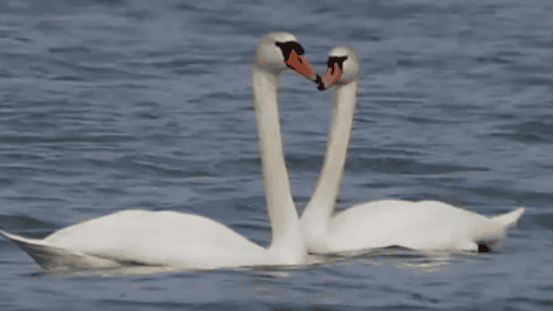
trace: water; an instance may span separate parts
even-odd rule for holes
[[[405,1],[276,3],[269,1],[190,3],[183,1],[34,1],[0,1],[0,227],[5,230],[24,230],[25,235],[42,237],[62,227],[119,210],[140,207],[152,210],[174,210],[204,215],[227,225],[265,246],[271,237],[265,209],[250,91],[250,65],[254,47],[261,34],[278,29],[295,32],[315,65],[323,69],[330,47],[341,44],[356,47],[363,64],[358,110],[339,209],[370,200],[393,198],[409,200],[436,199],[486,214],[504,213],[523,205],[527,210],[502,247],[491,253],[446,253],[426,254],[400,249],[377,250],[350,257],[328,257],[325,264],[282,269],[227,269],[203,272],[169,272],[145,275],[132,271],[115,275],[95,274],[50,275],[42,272],[33,260],[11,243],[0,240],[0,310],[190,310],[203,309],[398,310],[533,310],[552,309],[552,3],[536,1]],[[294,198],[301,211],[311,195],[320,168],[332,105],[329,92],[319,92],[302,78],[291,74],[282,78],[281,115]]]

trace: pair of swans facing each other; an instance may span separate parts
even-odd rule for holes
[[[304,51],[291,33],[274,32],[262,37],[257,46],[252,77],[253,100],[256,116],[267,209],[272,231],[272,241],[268,248],[261,247],[220,223],[201,216],[170,211],[125,210],[90,220],[62,229],[43,239],[29,239],[0,231],[27,253],[43,268],[52,271],[115,268],[131,264],[178,267],[187,269],[208,269],[228,267],[271,265],[294,265],[307,263],[307,252],[324,253],[351,251],[395,245],[418,249],[477,250],[477,242],[497,240],[503,237],[507,228],[516,222],[525,209],[521,208],[510,213],[490,218],[435,201],[412,202],[396,200],[375,201],[355,206],[332,217],[345,162],[356,102],[356,94],[360,76],[360,63],[352,49],[341,47],[331,50],[327,73],[321,78],[308,60],[303,57]],[[334,109],[330,134],[322,172],[313,196],[299,221],[292,197],[284,159],[279,120],[277,94],[280,74],[292,69],[318,84],[320,90],[333,87]]]

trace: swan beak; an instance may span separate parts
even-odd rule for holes
[[[339,65],[335,63],[333,67],[328,69],[327,73],[323,76],[322,81],[319,85],[318,88],[319,90],[323,90],[338,83],[340,80],[342,76],[343,72]]]
[[[320,78],[315,67],[302,55],[297,54],[295,50],[292,50],[286,62],[289,67],[302,74],[309,79],[319,84]]]

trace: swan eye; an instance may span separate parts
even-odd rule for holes
[[[338,57],[330,56],[327,63],[327,67],[332,69],[332,73],[334,73],[334,64],[336,63],[342,71],[343,69],[343,63],[347,58],[347,56],[342,57]]]
[[[286,42],[275,42],[275,45],[279,47],[282,51],[283,54],[285,58],[285,60],[287,60],[293,49],[298,55],[302,55],[304,54],[304,50],[300,44],[294,41],[290,41]]]

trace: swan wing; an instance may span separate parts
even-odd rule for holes
[[[395,245],[417,249],[443,249],[476,250],[478,242],[495,241],[503,238],[508,227],[516,222],[523,212],[523,207],[507,214],[489,218],[482,215],[441,202],[435,201],[424,201],[414,202],[395,200],[384,200],[357,205],[335,216],[329,225],[329,249],[354,250]]]
[[[94,219],[59,230],[45,239],[46,244],[104,258],[109,258],[121,261],[133,261],[151,265],[164,265],[177,266],[185,268],[215,268],[223,266],[236,266],[263,263],[268,261],[267,250],[261,247],[229,228],[220,223],[201,216],[170,211],[163,211],[155,212],[143,210],[127,210]]]

